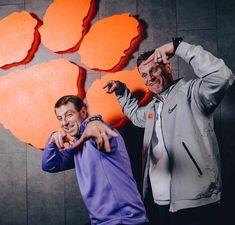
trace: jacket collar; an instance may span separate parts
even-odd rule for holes
[[[174,80],[174,81],[169,87],[159,94],[154,94],[153,92],[153,99],[154,99],[158,101],[164,101],[169,95],[173,95],[178,88],[177,87],[181,85],[181,82],[178,81],[181,81],[182,78],[178,78],[180,79]]]

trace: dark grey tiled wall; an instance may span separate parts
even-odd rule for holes
[[[0,185],[1,189],[0,200],[0,225],[83,225],[89,220],[78,189],[74,171],[68,171],[56,174],[48,174],[41,171],[41,158],[42,152],[17,140],[9,131],[0,126]],[[99,0],[98,10],[93,22],[99,19],[116,14],[130,12],[145,23],[146,35],[126,67],[130,69],[134,67],[136,58],[140,52],[154,48],[171,40],[172,36],[181,35],[188,42],[202,45],[206,49],[219,57],[223,58],[230,68],[235,72],[235,48],[234,44],[235,40],[235,2],[231,0],[130,0],[123,1],[116,0]],[[235,197],[234,191],[235,187],[234,176],[235,144],[233,138],[235,131],[235,90],[233,86],[216,112],[215,125],[221,150],[224,187],[222,219],[228,218],[229,212],[232,208]],[[42,18],[46,9],[53,0],[0,0],[0,20],[14,11],[28,10]],[[142,130],[135,129],[130,123],[120,129],[126,141],[129,151],[135,176],[138,182],[140,181],[140,141],[133,143],[133,135],[141,140]],[[41,45],[34,58],[28,65],[10,69],[9,71],[0,70],[0,77],[16,69],[20,69],[55,58],[62,57],[69,59],[75,62],[81,61],[76,54],[60,56],[49,51]],[[191,69],[182,60],[172,59],[176,78],[183,75],[189,78],[194,77]],[[89,70],[86,82],[86,90],[94,80],[98,78],[104,73],[97,73]],[[136,152],[131,151],[136,148]]]

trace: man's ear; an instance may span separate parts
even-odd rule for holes
[[[82,116],[83,119],[86,119],[88,115],[87,106],[85,105],[83,106],[82,107],[80,111],[79,111],[81,116]]]
[[[172,64],[171,63],[167,63],[166,65],[165,63],[165,70],[167,74],[172,74],[173,70]]]

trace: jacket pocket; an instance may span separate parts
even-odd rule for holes
[[[182,144],[188,155],[191,160],[195,166],[197,170],[200,175],[203,175],[202,171],[196,161],[192,155],[184,142],[182,142]]]

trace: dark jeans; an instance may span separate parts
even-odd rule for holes
[[[160,206],[154,203],[151,195],[149,196],[148,194],[148,197],[145,202],[146,209],[149,221],[150,221],[149,225],[224,225],[222,220],[221,222],[220,219],[220,205],[218,202],[198,207],[193,208],[183,209],[173,213],[169,211],[169,205],[164,206]]]

